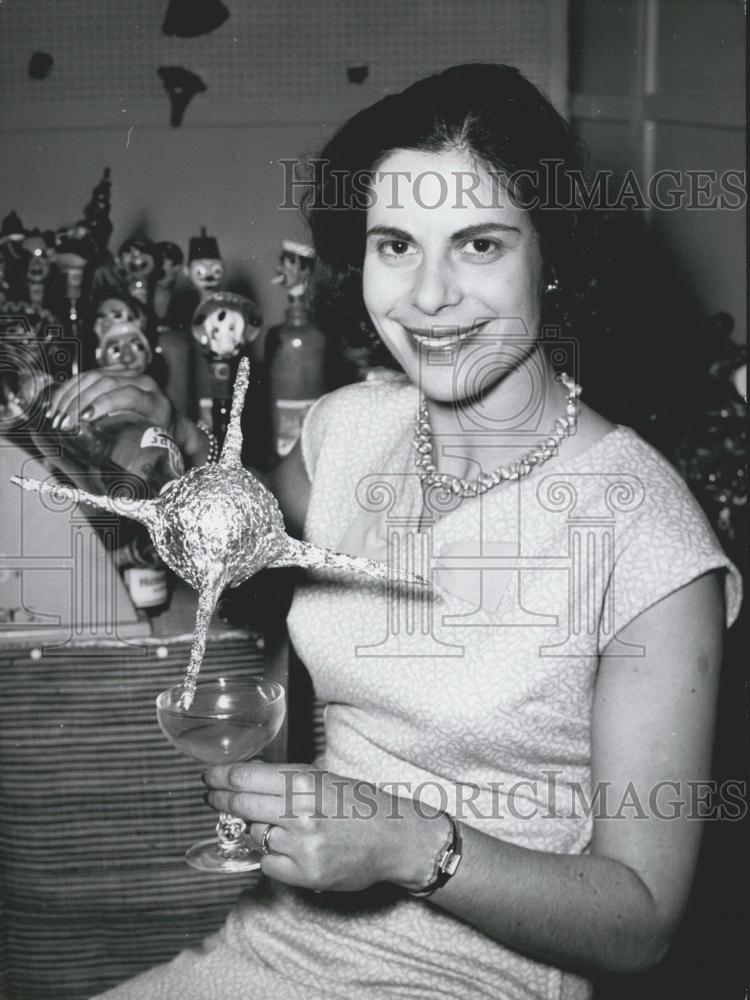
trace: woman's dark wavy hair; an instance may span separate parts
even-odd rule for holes
[[[465,149],[480,165],[505,178],[514,178],[509,194],[527,208],[539,236],[546,281],[556,276],[562,291],[545,296],[541,321],[580,335],[588,324],[582,322],[588,298],[598,282],[592,263],[590,218],[570,201],[569,171],[582,175],[582,152],[568,125],[545,98],[515,67],[466,63],[419,81],[397,95],[391,95],[358,113],[338,130],[319,155],[302,208],[311,232],[318,261],[311,287],[311,305],[318,324],[331,338],[339,338],[352,347],[370,349],[372,362],[398,367],[374,332],[362,298],[362,271],[365,245],[366,209],[363,198],[356,198],[357,181],[375,169],[393,150],[404,149],[432,152]],[[550,193],[549,181],[556,178],[563,186]]]

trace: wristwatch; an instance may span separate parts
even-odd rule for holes
[[[434,871],[429,883],[423,888],[419,890],[408,890],[410,895],[422,898],[428,897],[438,889],[445,885],[456,872],[462,857],[462,841],[458,825],[454,818],[444,812],[450,823],[450,832],[447,840],[434,862]]]

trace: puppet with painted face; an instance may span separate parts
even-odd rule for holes
[[[35,308],[42,309],[47,305],[48,290],[53,274],[54,248],[54,235],[51,231],[43,233],[38,230],[32,230],[21,244],[25,259],[25,272],[28,300]]]
[[[109,293],[103,294],[94,307],[94,316],[93,329],[99,341],[110,326],[116,323],[134,323],[140,327],[141,331],[145,332],[147,324],[146,313],[141,303],[133,297],[113,290]]]
[[[283,240],[281,253],[278,260],[277,269],[277,276],[273,279],[272,284],[281,284],[286,288],[290,301],[302,298],[314,263],[314,252],[312,248],[300,242],[291,240]]]
[[[220,254],[216,238],[206,234],[206,228],[202,227],[200,236],[190,239],[187,271],[190,281],[200,296],[201,301],[221,288],[224,276],[224,264]]]
[[[262,319],[256,304],[244,296],[227,292],[218,292],[209,295],[203,300],[194,314],[192,326],[193,335],[208,359],[226,361],[235,357],[256,339],[262,324]]]
[[[240,357],[258,336],[263,321],[256,304],[249,299],[237,294],[225,292],[210,293],[200,304],[193,317],[192,329],[193,335],[207,361],[210,374],[209,395],[201,395],[200,402],[201,418],[211,425],[214,433],[221,441],[228,423],[232,387]]]
[[[95,352],[98,366],[114,371],[126,371],[133,375],[139,375],[145,372],[152,360],[152,351],[148,339],[139,324],[133,321],[118,321],[109,324],[98,337],[98,345]]]
[[[128,292],[136,299],[144,304],[148,304],[150,299],[152,286],[157,271],[158,255],[155,245],[150,240],[134,238],[125,241],[121,246],[118,253],[117,262],[119,270],[127,286]]]
[[[127,370],[139,375],[147,368],[154,356],[147,333],[148,323],[145,309],[137,299],[124,293],[113,291],[101,298],[95,306],[93,328],[97,342],[95,357],[99,367],[113,368],[120,371]]]

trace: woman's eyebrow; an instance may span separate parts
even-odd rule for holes
[[[452,235],[452,240],[463,240],[475,238],[482,236],[493,231],[513,232],[520,235],[522,230],[518,227],[498,222],[489,222],[471,225],[463,228]]]
[[[394,227],[380,225],[369,228],[366,233],[367,237],[374,235],[384,236],[400,240],[409,241],[414,238],[408,232]]]
[[[494,231],[512,232],[520,235],[521,231],[518,227],[498,222],[476,223],[463,228],[451,234],[451,240],[458,241],[480,237]],[[370,228],[366,233],[367,237],[375,235],[406,241],[413,241],[413,236],[407,231],[394,227],[378,225]]]

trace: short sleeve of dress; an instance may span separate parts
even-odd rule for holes
[[[730,626],[737,619],[742,599],[742,582],[740,573],[724,552],[699,505],[675,470],[651,449],[643,445],[641,476],[645,489],[645,501],[636,515],[615,536],[613,569],[606,590],[599,636],[601,651],[612,637],[644,611],[673,592],[712,570],[722,571],[724,589],[726,625]]]
[[[331,405],[331,394],[326,394],[315,401],[305,416],[302,427],[300,440],[303,462],[308,477],[312,482],[318,457],[321,448],[327,420],[327,413]]]

